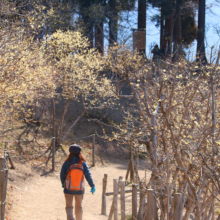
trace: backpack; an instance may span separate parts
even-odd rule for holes
[[[72,191],[83,191],[84,189],[84,175],[82,161],[79,162],[71,165],[70,164],[69,172],[68,170],[67,176],[65,182],[65,186],[67,190]]]

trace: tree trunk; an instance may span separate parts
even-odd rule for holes
[[[110,11],[109,22],[109,46],[111,46],[115,44],[113,43],[117,43],[117,39],[118,23],[117,25],[118,21],[118,17],[117,2],[116,0],[109,0],[109,7]]]
[[[103,57],[104,53],[104,42],[103,27],[103,22],[99,23],[101,24],[95,26],[95,46],[102,55]]]
[[[88,37],[90,46],[89,44],[89,48],[93,48],[94,47],[93,43],[94,33],[93,27],[91,24],[89,27]]]
[[[197,59],[198,59],[202,62],[207,62],[207,59],[205,53],[205,48],[204,44],[205,36],[205,4],[206,6],[205,0],[199,0],[198,15],[198,27],[197,44]]]
[[[58,128],[57,135],[56,144],[57,146],[55,147],[59,148],[61,144],[61,142],[63,127],[64,119],[67,109],[70,99],[67,99],[63,110],[62,116],[60,122],[60,124]]]
[[[85,1],[81,1],[80,4],[79,8],[80,12],[80,13],[82,16],[82,18],[84,22],[85,28],[84,26],[85,30],[84,29],[86,37],[88,37],[89,41],[89,48],[93,48],[93,41],[94,33],[93,29],[94,27],[92,23],[91,18],[89,16],[87,11],[89,7],[90,7],[92,2],[89,0]]]
[[[180,9],[181,4],[181,0],[177,0],[176,3],[176,7],[174,19],[174,38],[173,51],[174,57],[173,55],[173,60],[176,61],[178,60],[180,53],[179,55],[180,48],[179,48],[181,45],[181,7]]]
[[[55,103],[53,98],[51,98],[52,107],[53,111],[52,109],[53,114],[52,112],[53,116],[53,137],[54,139],[56,135],[55,128]],[[53,138],[52,140],[52,142],[51,147],[53,143]]]
[[[161,7],[161,11],[160,22],[160,48],[162,49],[166,47],[164,40],[164,18],[163,11],[163,7]]]
[[[138,31],[145,31],[146,33],[146,0],[138,0]],[[145,54],[145,49],[141,49],[140,51],[139,49],[139,52]]]
[[[168,46],[167,50],[167,54],[171,55],[172,53],[172,44],[173,28],[173,15],[168,16],[170,17],[166,17],[165,22],[166,37],[167,39],[168,44],[167,48]]]

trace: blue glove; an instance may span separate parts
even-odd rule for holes
[[[90,192],[93,194],[96,190],[95,185],[93,188],[92,186]]]
[[[64,188],[64,185],[62,183],[62,188]]]

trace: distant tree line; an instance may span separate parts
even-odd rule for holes
[[[42,39],[44,35],[53,33],[57,30],[74,30],[80,27],[83,32],[90,40],[91,47],[97,47],[100,52],[103,53],[104,47],[104,39],[105,37],[104,24],[108,24],[108,34],[107,34],[109,45],[110,46],[119,41],[118,30],[118,23],[119,19],[123,19],[122,12],[127,12],[137,10],[137,31],[146,30],[146,21],[148,4],[159,9],[160,13],[153,16],[152,20],[160,29],[160,38],[159,47],[169,55],[173,54],[173,59],[177,60],[179,55],[184,55],[183,48],[187,47],[197,38],[197,58],[199,58],[203,61],[206,61],[204,40],[205,38],[205,9],[206,5],[205,0],[192,1],[186,0],[129,0],[45,0],[34,0],[32,1],[10,0],[15,3],[19,14],[9,16],[13,20],[20,16],[25,20],[23,16],[27,12],[35,11],[35,17],[33,14],[33,18],[37,18],[37,13],[42,13],[45,17],[44,22],[35,28],[35,39]],[[196,10],[198,10],[198,17],[196,20]],[[145,50],[140,51],[145,53]],[[198,19],[198,25],[196,22]]]

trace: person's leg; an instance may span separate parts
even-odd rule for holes
[[[83,195],[75,195],[75,212],[76,220],[82,220],[83,210],[82,202],[83,198]]]
[[[69,194],[64,194],[65,196],[66,204],[66,208],[67,220],[75,220],[73,216],[73,195]]]

